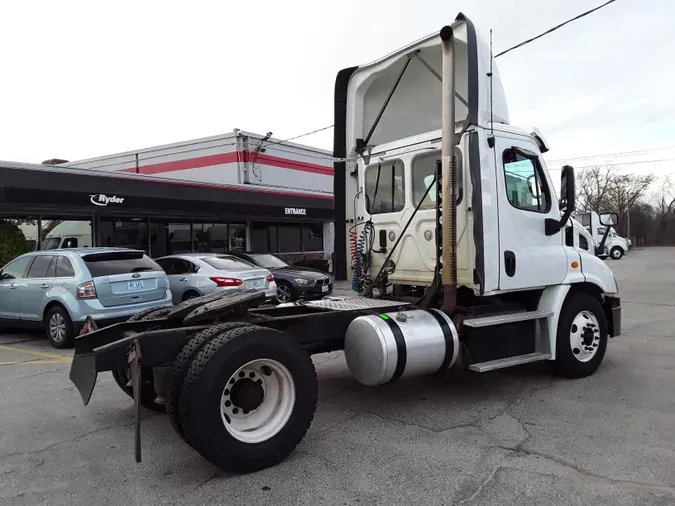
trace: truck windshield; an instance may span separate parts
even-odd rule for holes
[[[56,249],[59,247],[61,238],[59,237],[51,237],[44,240],[42,247],[43,250]]]

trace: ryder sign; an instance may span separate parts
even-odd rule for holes
[[[99,206],[108,206],[108,204],[121,204],[125,201],[124,197],[112,196],[108,196],[104,194],[95,194],[90,196],[90,200],[92,204]]]

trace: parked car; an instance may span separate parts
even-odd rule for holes
[[[168,278],[160,266],[142,251],[120,248],[83,248],[31,252],[20,256],[3,266],[0,272],[0,320],[4,325],[22,327],[44,327],[50,342],[55,348],[66,348],[71,347],[87,316],[91,316],[99,327],[126,320],[132,315],[146,308],[158,306],[172,306],[172,300]]]
[[[252,264],[268,269],[273,274],[277,284],[277,301],[281,303],[293,301],[300,298],[307,299],[321,298],[332,293],[333,289],[333,280],[330,275],[319,270],[307,267],[294,266],[275,254],[267,253],[230,253]]]
[[[276,297],[277,287],[274,277],[270,271],[231,255],[216,253],[185,253],[165,256],[155,260],[168,275],[174,303],[176,303],[220,290],[260,289],[264,291],[268,300],[272,300]]]

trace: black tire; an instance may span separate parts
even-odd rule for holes
[[[315,369],[309,354],[294,340],[282,332],[253,325],[247,325],[225,331],[207,343],[192,359],[181,389],[179,404],[180,423],[189,442],[209,462],[226,471],[242,473],[253,472],[273,466],[288,456],[302,440],[312,422],[318,398],[318,383]],[[276,434],[263,441],[254,443],[243,442],[232,435],[225,426],[221,412],[221,396],[231,377],[239,368],[256,359],[274,360],[285,367],[290,375],[295,391],[295,399],[289,418]]]
[[[228,322],[210,327],[202,331],[195,333],[187,342],[176,357],[172,365],[166,397],[167,402],[165,407],[171,424],[174,430],[185,443],[190,444],[180,424],[179,411],[180,392],[191,361],[195,354],[200,351],[205,344],[218,335],[232,328],[249,325],[241,322]]]
[[[153,315],[153,318],[167,315],[171,311],[172,307],[159,306],[147,308],[133,315],[126,320],[129,322],[151,319],[146,316],[153,314]],[[158,315],[154,315],[155,311]]]
[[[165,405],[155,403],[156,395],[154,387],[153,373],[152,368],[143,368],[142,373],[141,398],[141,405],[150,410],[161,413],[166,411]],[[127,321],[134,321],[149,320],[165,316],[171,311],[172,307],[154,307],[142,311],[131,316]],[[129,368],[111,371],[114,380],[124,393],[133,399],[133,388],[127,385],[130,378],[130,373]]]
[[[46,312],[44,319],[44,326],[47,337],[52,347],[59,349],[66,349],[74,346],[75,334],[74,326],[67,310],[62,305],[54,305]]]
[[[614,260],[619,260],[623,257],[624,253],[623,249],[621,247],[615,246],[610,251],[610,258]]]
[[[187,300],[193,299],[201,296],[200,295],[200,294],[192,290],[188,290],[183,294],[182,299],[183,302]]]
[[[556,358],[554,364],[555,371],[562,376],[570,378],[581,378],[589,376],[596,372],[604,358],[608,342],[608,327],[605,313],[599,301],[590,295],[583,293],[571,293],[565,302],[560,315],[557,331],[556,348]],[[589,337],[590,347],[597,348],[591,359],[585,362],[579,360],[576,356],[583,356],[580,349],[573,350],[571,339],[571,333],[578,328],[573,321],[584,311],[592,314],[598,322],[597,329],[591,320],[584,318],[590,325],[586,327]]]

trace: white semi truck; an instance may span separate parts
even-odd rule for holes
[[[467,18],[460,14],[451,25],[374,63],[342,70],[337,76],[335,94],[335,171],[336,225],[347,237],[369,235],[364,256],[368,273],[386,273],[389,281],[425,287],[420,297],[406,301],[395,298],[331,297],[319,301],[290,303],[271,308],[257,307],[263,300],[258,292],[206,296],[171,307],[138,313],[130,320],[77,337],[70,377],[88,404],[99,372],[112,371],[121,389],[134,400],[136,417],[136,461],[140,461],[140,406],[165,412],[178,435],[212,464],[231,471],[248,472],[270,467],[285,458],[301,442],[312,421],[318,398],[318,379],[310,355],[343,349],[350,372],[357,381],[371,387],[459,367],[479,373],[536,361],[550,361],[557,373],[575,379],[593,374],[603,361],[609,340],[621,333],[621,307],[616,280],[606,264],[580,245],[579,228],[569,218],[574,205],[574,169],[563,167],[560,200],[554,198],[552,181],[541,154],[548,149],[543,137],[509,125],[504,91],[486,45]],[[528,191],[511,192],[509,174],[530,182]]]
[[[610,258],[614,260],[620,260],[631,248],[629,240],[618,235],[614,227],[614,223],[608,215],[600,215],[594,211],[579,214],[577,218],[591,235],[595,243],[597,256],[601,258]],[[609,223],[608,227],[604,223]]]

